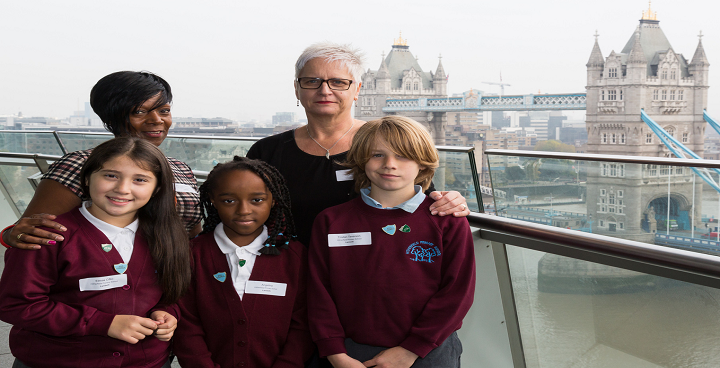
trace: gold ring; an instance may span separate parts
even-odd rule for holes
[[[23,234],[24,236],[24,233],[20,233],[19,235],[18,233],[17,240],[19,241],[22,240],[20,239]]]

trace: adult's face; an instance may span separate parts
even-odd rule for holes
[[[345,114],[350,115],[352,104],[358,98],[360,83],[353,82],[348,90],[336,90],[330,89],[327,82],[321,84],[320,88],[314,89],[301,89],[296,80],[295,85],[296,96],[304,107],[309,119],[313,116],[341,116]],[[332,62],[328,63],[327,60],[320,58],[314,58],[307,62],[299,74],[299,78],[319,78],[324,80],[333,79],[347,79],[352,80],[353,78],[347,68],[343,66],[338,62]]]
[[[150,142],[158,146],[164,141],[172,124],[171,105],[165,104],[153,109],[161,94],[159,94],[145,101],[140,107],[130,114],[129,118],[130,124],[130,132],[134,135]]]

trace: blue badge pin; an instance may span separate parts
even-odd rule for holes
[[[226,273],[224,272],[219,272],[213,275],[213,277],[217,280],[221,282],[225,282],[226,278]]]
[[[390,225],[388,225],[382,228],[382,230],[386,233],[393,236],[396,231],[396,225],[394,224]]]
[[[120,274],[124,274],[128,267],[128,265],[124,263],[114,264],[114,269]]]
[[[101,247],[103,251],[108,252],[112,249],[113,245],[111,244],[101,244]]]

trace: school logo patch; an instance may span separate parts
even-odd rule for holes
[[[221,282],[225,282],[226,278],[226,273],[224,272],[219,272],[213,275],[213,277],[217,280]]]
[[[406,254],[413,256],[409,260],[420,262],[435,263],[431,258],[441,256],[441,252],[437,246],[432,243],[424,241],[419,241],[411,244],[406,250]]]

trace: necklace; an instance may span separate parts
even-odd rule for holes
[[[329,148],[326,148],[313,138],[309,131],[308,125],[306,125],[306,129],[309,136],[316,144],[326,151],[325,157],[329,160],[330,152],[330,150],[334,148],[340,140],[341,140],[351,131],[354,126],[354,119],[353,122],[350,128]]]

